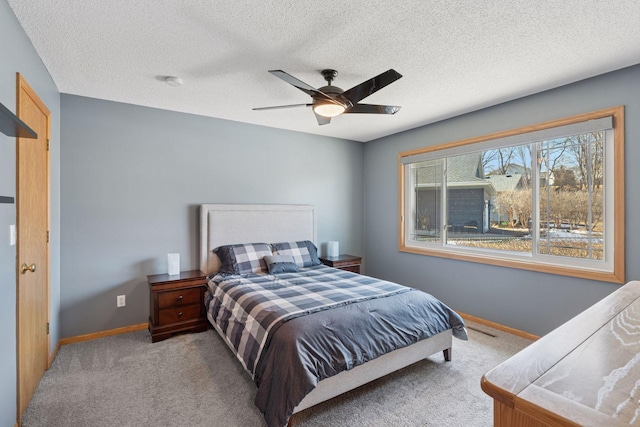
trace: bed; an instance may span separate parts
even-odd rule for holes
[[[205,204],[200,207],[200,266],[210,279],[205,301],[209,321],[257,385],[255,405],[264,414],[268,427],[281,427],[287,425],[291,415],[332,398],[439,352],[443,352],[445,360],[451,361],[452,337],[467,339],[462,318],[429,294],[392,283],[321,265],[314,253],[317,241],[315,208],[308,205],[247,205]],[[410,316],[412,323],[402,324]]]

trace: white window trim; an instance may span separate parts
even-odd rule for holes
[[[399,200],[398,245],[400,251],[489,264],[618,283],[625,283],[624,227],[624,106],[607,109],[502,132],[401,153],[398,157],[399,173]],[[567,259],[556,256],[526,254],[467,247],[458,248],[446,244],[445,229],[441,230],[442,239],[440,243],[420,242],[409,239],[411,211],[407,211],[406,202],[414,203],[409,184],[411,178],[409,172],[411,163],[448,157],[460,154],[481,151],[498,147],[530,142],[548,135],[571,134],[606,129],[607,125],[614,128],[607,132],[607,138],[613,137],[613,145],[605,139],[605,183],[612,183],[604,193],[606,207],[603,220],[611,238],[605,240],[605,261],[596,261],[573,258]],[[538,242],[539,226],[537,219],[540,210],[536,205],[533,209],[534,236],[533,247],[535,253]],[[531,167],[535,177],[538,168]],[[442,189],[446,189],[446,183],[443,178]],[[532,162],[537,157],[532,154]]]

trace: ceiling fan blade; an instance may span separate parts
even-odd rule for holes
[[[355,113],[374,114],[394,114],[400,110],[400,106],[377,105],[371,104],[357,104],[352,107],[346,110],[343,114]]]
[[[311,96],[312,96],[316,93],[316,89],[300,80],[281,70],[269,70],[269,72],[275,76],[296,87]]]
[[[331,120],[331,118],[323,116],[320,115],[314,112],[315,115],[319,125],[322,125],[329,124]]]
[[[323,92],[318,90],[285,72],[281,70],[269,70],[269,74],[270,73],[304,92],[313,97],[320,98],[341,106],[347,108],[350,106],[337,100]]]
[[[265,107],[257,107],[252,109],[252,110],[257,111],[279,109],[291,108],[303,106],[311,106],[314,104],[292,104],[288,105],[275,106]]]
[[[391,68],[387,71],[347,90],[342,93],[342,96],[349,100],[355,106],[356,103],[397,80],[403,76]]]

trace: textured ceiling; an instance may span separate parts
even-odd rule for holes
[[[624,67],[640,63],[640,0],[587,1],[583,0],[544,1],[532,0],[451,1],[327,0],[320,2],[274,0],[268,1],[168,0],[7,0],[61,92],[360,141],[367,141]],[[330,125],[318,126],[311,109],[305,107],[253,112],[251,107],[256,107],[310,102],[309,96],[266,72],[278,68],[317,88],[326,84],[318,71],[333,67],[340,72],[334,84],[345,90],[393,67],[404,77],[361,102],[403,106],[396,115],[345,115],[334,118]],[[179,76],[185,83],[180,87],[169,87],[158,76]]]

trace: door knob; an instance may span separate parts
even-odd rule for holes
[[[28,271],[35,272],[36,270],[36,266],[34,263],[28,266],[27,265],[26,263],[23,263],[21,267],[21,274],[25,274]]]

